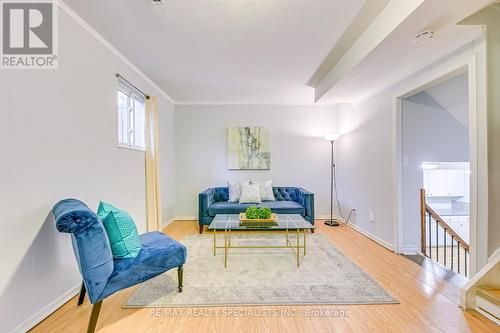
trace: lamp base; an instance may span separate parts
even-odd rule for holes
[[[334,226],[340,226],[340,224],[338,220],[336,219],[332,219],[334,220],[325,220],[324,223],[325,225]]]

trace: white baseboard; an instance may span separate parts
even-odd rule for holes
[[[381,239],[377,236],[369,232],[358,226],[351,223],[347,224],[347,225],[365,236],[378,243],[389,250],[393,252],[394,252],[394,248],[393,245]]]
[[[160,227],[162,231],[164,229],[175,221],[175,218],[172,218],[168,220],[163,222]]]
[[[500,325],[500,307],[497,305],[481,297],[476,295],[476,305],[475,310],[490,320],[494,322],[498,325]]]
[[[420,249],[419,247],[410,246],[406,247],[403,247],[402,255],[413,255],[418,254],[420,253]]]
[[[38,324],[75,296],[79,293],[81,286],[80,284],[72,288],[62,295],[57,298],[53,301],[45,306],[22,323],[10,333],[23,333],[28,331]]]
[[[180,216],[178,217],[174,217],[173,220],[184,221],[198,221],[198,217],[194,216]]]
[[[482,315],[498,325],[500,325],[500,320],[487,312],[478,307],[474,309],[476,311]]]

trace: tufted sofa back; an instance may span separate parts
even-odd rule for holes
[[[299,192],[297,187],[273,187],[273,191],[276,201],[294,201],[299,202]],[[215,187],[213,197],[214,202],[224,202],[229,200],[229,191],[228,187]]]
[[[228,201],[229,199],[229,191],[228,187],[215,187],[214,190],[213,197],[213,201],[216,202],[221,202]]]
[[[279,201],[298,201],[297,187],[273,187],[273,192],[276,200]]]

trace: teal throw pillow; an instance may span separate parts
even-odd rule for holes
[[[98,208],[97,214],[101,219],[108,236],[110,242],[112,254],[114,259],[135,258],[139,253],[141,249],[141,245],[140,240],[136,226],[133,220],[128,213],[109,204],[101,201]]]

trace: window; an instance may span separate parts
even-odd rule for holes
[[[134,89],[124,83],[120,82],[117,93],[118,119],[118,146],[123,147],[139,150],[145,150],[145,97]]]

